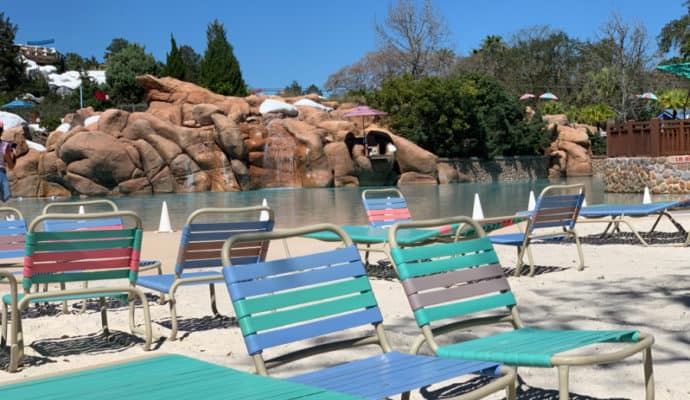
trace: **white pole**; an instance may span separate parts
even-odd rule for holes
[[[532,190],[530,190],[528,202],[528,211],[531,211],[535,209],[536,203],[534,193]]]
[[[644,204],[648,204],[652,202],[650,193],[649,188],[645,186],[642,203]]]

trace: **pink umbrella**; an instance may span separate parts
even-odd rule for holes
[[[364,117],[368,116],[387,115],[387,113],[367,106],[358,106],[343,114],[344,117],[362,117],[362,128],[364,133]]]
[[[642,99],[654,100],[658,100],[658,97],[653,93],[649,92],[645,92],[645,93],[638,95],[635,97]]]
[[[532,99],[536,97],[534,94],[529,93],[525,93],[519,97],[519,100],[525,100]]]
[[[550,92],[547,92],[542,94],[538,97],[541,99],[548,100],[558,100],[558,97],[554,94]]]

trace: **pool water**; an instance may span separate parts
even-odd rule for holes
[[[264,198],[276,214],[276,227],[283,228],[325,222],[340,224],[367,224],[367,219],[361,200],[361,191],[366,188],[358,188],[282,189],[269,189],[240,192],[206,192],[183,194],[165,194],[113,197],[107,197],[116,203],[120,209],[134,211],[142,218],[145,230],[158,230],[162,205],[165,200],[168,209],[172,228],[179,231],[190,213],[197,209],[205,207],[242,207],[261,204]],[[609,203],[632,204],[642,202],[642,193],[605,193],[602,179],[596,178],[573,178],[556,181],[552,180],[494,183],[471,183],[425,186],[405,186],[399,188],[405,196],[414,219],[423,219],[462,215],[472,215],[474,193],[479,195],[485,217],[507,215],[527,209],[530,191],[534,191],[535,197],[547,185],[557,183],[581,183],[585,185],[587,204]],[[5,204],[19,209],[29,221],[39,214],[44,206],[51,201],[75,201],[80,200],[76,197],[69,199],[26,198],[22,199],[12,198]],[[668,200],[683,197],[683,195],[653,196],[654,201]]]

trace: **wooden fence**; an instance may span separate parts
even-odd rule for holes
[[[653,119],[649,121],[630,121],[618,124],[608,124],[607,129],[607,157],[651,157],[681,155],[690,155],[690,120],[665,120]]]

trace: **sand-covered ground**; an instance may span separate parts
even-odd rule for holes
[[[533,250],[539,273],[534,277],[509,278],[525,324],[548,328],[614,329],[632,327],[655,335],[654,362],[657,399],[690,399],[690,250],[685,247],[644,247],[638,244],[584,244],[585,271],[577,271],[576,247],[571,244],[536,245]],[[139,345],[131,345],[117,340],[109,342],[94,336],[100,330],[100,319],[94,306],[82,315],[73,304],[68,315],[59,314],[59,307],[33,312],[23,321],[27,345],[27,360],[20,372],[12,374],[0,370],[0,384],[24,378],[140,356],[145,353]],[[195,286],[179,289],[180,341],[164,340],[169,331],[169,307],[150,302],[154,336],[154,353],[178,353],[250,372],[253,364],[247,354],[238,328],[227,319],[211,319],[207,286]],[[571,399],[644,399],[642,356],[633,356],[624,362],[594,367],[585,366],[571,369]],[[373,288],[381,307],[392,342],[397,349],[406,351],[418,331],[399,283],[395,281],[372,279]],[[557,374],[555,369],[521,368],[518,373],[524,381],[522,399],[540,399],[557,398]],[[145,232],[142,258],[160,259],[168,272],[174,267],[180,232],[167,233]],[[375,353],[376,348],[357,348],[324,358],[307,360],[279,370],[277,376],[293,374],[333,362]],[[287,242],[292,255],[335,246],[298,237]],[[127,332],[127,308],[119,307],[110,311],[110,327],[116,331]],[[517,251],[513,247],[497,246],[503,266],[514,266]],[[219,309],[227,315],[233,314],[225,287],[218,286]],[[602,229],[601,224],[580,224],[580,235],[587,235]],[[414,393],[413,398],[435,398],[435,388]],[[268,258],[283,257],[283,245],[273,245]],[[678,221],[690,228],[690,215],[678,215]],[[643,228],[651,225],[652,219],[636,220],[636,225]],[[663,223],[661,230],[673,230],[672,225]],[[7,365],[7,355],[2,354],[0,364]],[[456,385],[451,381],[445,385],[452,388]],[[471,334],[481,334],[482,330],[473,330]],[[0,290],[6,291],[6,285],[0,285]]]

